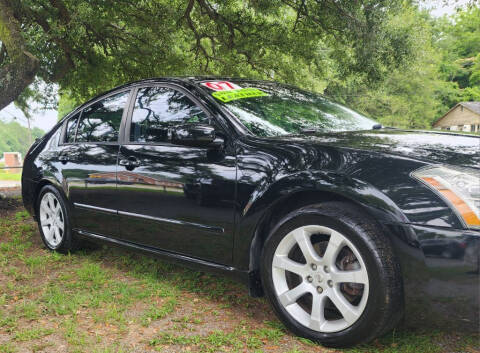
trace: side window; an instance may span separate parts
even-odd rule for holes
[[[173,89],[164,87],[149,87],[139,89],[135,102],[130,129],[130,142],[168,142],[171,136],[171,130],[178,126],[192,123],[203,123],[208,124],[209,120],[206,114],[198,106],[182,93]]]
[[[82,114],[79,121],[76,138],[75,142],[116,142],[118,139],[119,130],[123,113],[129,95],[129,91],[126,91],[110,96],[95,103],[83,110]]]
[[[76,129],[77,124],[80,113],[77,113],[77,114],[67,120],[65,132],[64,142],[67,143],[73,143],[75,139],[75,135]]]

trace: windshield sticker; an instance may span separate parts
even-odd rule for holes
[[[203,82],[200,84],[215,91],[226,91],[230,90],[241,89],[242,88],[238,85],[231,82],[225,81],[211,81],[207,82]]]
[[[241,89],[222,91],[212,92],[212,96],[221,101],[225,103],[235,100],[246,98],[260,97],[264,96],[268,96],[268,94],[256,88],[241,88]]]

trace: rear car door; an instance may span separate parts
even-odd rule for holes
[[[118,174],[118,205],[121,235],[123,239],[131,242],[224,264],[231,264],[233,240],[235,182],[236,176],[235,155],[229,145],[228,136],[200,104],[186,91],[178,87],[158,85],[138,88],[131,106],[132,113],[127,123],[125,137],[127,141],[120,147]],[[216,134],[225,138],[225,147],[219,150],[209,148],[179,145],[171,142],[176,130],[189,124],[214,125]]]
[[[115,200],[116,186],[116,170],[119,147],[120,126],[125,113],[130,91],[126,90],[102,97],[89,105],[66,123],[65,130],[64,144],[58,158],[62,166],[63,180],[67,184],[68,196],[73,205],[74,226],[77,230],[107,236],[118,236],[118,219]]]

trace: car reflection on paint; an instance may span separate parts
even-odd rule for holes
[[[421,240],[420,244],[426,256],[433,256],[440,257],[448,259],[459,259],[464,257],[465,251],[467,247],[467,242],[463,239],[451,239],[443,237],[435,237],[437,238]]]

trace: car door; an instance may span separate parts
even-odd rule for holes
[[[126,112],[126,107],[130,91],[117,92],[101,98],[84,108],[81,112],[67,121],[65,127],[64,143],[58,157],[62,172],[66,190],[73,207],[74,228],[85,232],[108,236],[118,236],[118,219],[116,205],[116,174],[120,128],[123,116]]]
[[[182,88],[158,85],[138,88],[130,107],[131,115],[126,128],[126,141],[120,148],[118,171],[118,198],[119,222],[122,238],[131,242],[228,265],[232,260],[235,184],[236,175],[235,156],[227,135],[197,102]],[[221,148],[199,147],[175,144],[172,139],[177,130],[190,124],[201,124],[214,126],[216,135],[224,137],[225,141]]]

